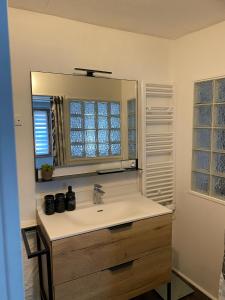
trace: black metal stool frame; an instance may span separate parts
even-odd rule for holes
[[[41,299],[44,300],[53,300],[52,282],[51,265],[50,250],[43,234],[39,226],[37,225],[38,226],[34,226],[21,229],[22,236],[23,238],[26,251],[28,259],[30,259],[36,257],[38,258],[39,280],[40,288]],[[35,231],[37,240],[37,250],[32,252],[27,238],[27,233],[34,231]],[[42,260],[42,256],[43,256],[46,255],[47,265],[48,290],[47,294],[44,287],[43,275]],[[41,249],[42,245],[42,243],[44,247],[45,248]]]

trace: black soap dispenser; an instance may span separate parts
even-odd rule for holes
[[[68,186],[68,192],[66,194],[66,209],[67,211],[71,211],[76,209],[76,201],[75,192],[72,191],[72,186]]]

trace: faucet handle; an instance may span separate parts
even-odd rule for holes
[[[102,187],[102,185],[98,184],[94,184],[94,189],[101,189]]]

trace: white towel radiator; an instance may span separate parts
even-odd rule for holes
[[[164,205],[167,205],[173,209],[175,208],[175,112],[174,89],[172,84],[154,84],[142,82],[142,100],[143,108],[142,115],[143,119],[142,124],[143,136],[142,166],[143,170],[142,185],[143,194],[147,197]]]

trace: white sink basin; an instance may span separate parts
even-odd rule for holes
[[[110,222],[110,223],[122,218],[134,216],[138,211],[138,207],[132,201],[132,206],[130,202],[131,201],[120,201],[122,202],[118,202],[107,204],[95,205],[92,207],[79,210],[79,212],[75,214],[68,214],[68,218],[75,224],[85,225],[97,225]]]
[[[171,210],[148,199],[138,193],[138,194],[114,198],[115,199],[106,199],[104,204],[91,206],[91,207],[79,209],[70,212],[58,213],[48,216],[43,213],[43,211],[39,210],[38,211],[39,216],[49,236],[50,240],[55,240],[92,231],[100,229],[114,226],[125,223],[156,216],[171,213]]]

